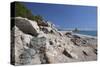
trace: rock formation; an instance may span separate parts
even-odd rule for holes
[[[12,64],[16,65],[20,65],[35,64],[42,64],[59,63],[73,62],[84,61],[90,61],[97,60],[97,42],[96,38],[88,37],[87,37],[76,35],[70,32],[64,33],[61,32],[56,29],[51,23],[47,22],[45,23],[49,26],[45,26],[43,25],[44,23],[40,25],[38,25],[36,21],[34,21],[24,18],[20,17],[16,17],[15,20],[15,24],[11,31],[11,60]]]

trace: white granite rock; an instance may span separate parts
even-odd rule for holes
[[[13,58],[15,58],[15,60],[11,60],[16,64],[14,65],[32,64],[38,64],[55,63],[61,63],[70,62],[87,61],[92,61],[97,60],[97,39],[95,38],[90,37],[86,36],[77,35],[72,32],[63,33],[63,32],[57,30],[53,25],[48,22],[48,26],[39,26],[38,27],[37,22],[29,20],[25,18],[20,17],[16,17],[15,20],[16,23],[14,27],[11,32],[12,33],[11,36],[12,55]]]

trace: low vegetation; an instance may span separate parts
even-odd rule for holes
[[[23,17],[23,18],[27,18],[31,20],[37,21],[38,25],[41,25],[41,24],[46,26],[48,24],[44,23],[44,20],[43,17],[41,15],[34,15],[32,14],[31,10],[28,9],[28,8],[25,7],[25,5],[22,3],[21,2],[15,2],[15,17],[18,17],[19,16]],[[44,24],[43,24],[44,23]]]

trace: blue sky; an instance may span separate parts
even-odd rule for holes
[[[97,28],[97,8],[93,6],[89,7],[91,6],[81,6],[75,5],[77,6],[73,5],[61,5],[55,4],[57,5],[53,4],[49,4],[35,3],[27,3],[25,2],[24,4],[27,8],[31,10],[33,14],[40,15],[44,17],[46,21],[47,20],[50,21],[56,25],[57,27],[70,29],[79,28],[81,30],[96,30]]]

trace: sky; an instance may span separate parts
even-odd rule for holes
[[[81,30],[97,30],[97,7],[93,6],[86,6],[72,5],[65,5],[59,4],[61,5],[55,4],[51,4],[37,3],[30,3],[24,2],[23,4],[30,10],[31,10],[33,14],[39,15],[43,16],[44,19],[49,21],[56,25],[56,26],[60,28],[71,29],[77,28]]]

